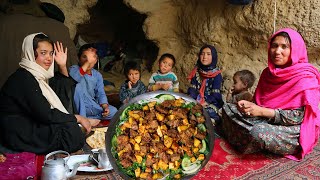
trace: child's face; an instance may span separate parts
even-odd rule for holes
[[[128,73],[127,77],[130,82],[132,82],[132,84],[136,84],[140,78],[140,72],[137,70],[130,69]]]
[[[80,66],[81,66],[88,61],[90,65],[88,68],[88,69],[92,69],[96,63],[98,59],[98,57],[96,53],[96,49],[92,48],[90,48],[82,52],[81,56],[80,57],[79,62]]]
[[[163,59],[159,64],[159,68],[161,73],[163,74],[167,73],[171,71],[174,64],[173,60],[167,57]]]
[[[209,48],[204,48],[201,53],[200,56],[200,62],[204,65],[206,66],[211,64],[212,62],[212,58],[211,49]]]
[[[52,64],[53,62],[53,49],[52,44],[46,41],[42,41],[38,43],[38,46],[36,50],[37,54],[37,56],[35,60],[37,64],[38,64],[43,68],[46,70],[48,70]]]
[[[247,89],[247,85],[241,81],[240,77],[237,75],[236,74],[233,78],[233,83],[234,81],[233,88],[235,93],[238,93],[242,92],[242,91]]]

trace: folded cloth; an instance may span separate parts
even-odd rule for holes
[[[6,155],[6,161],[1,163],[0,164],[0,176],[2,180],[9,180],[13,179],[17,180],[28,179],[35,179],[37,174],[36,161],[36,154],[27,152],[21,152],[23,153],[7,154]]]

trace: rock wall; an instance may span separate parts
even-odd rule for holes
[[[41,2],[46,2],[54,4],[60,8],[64,13],[65,17],[65,21],[64,23],[69,29],[71,40],[75,37],[77,29],[77,25],[84,23],[85,23],[90,20],[90,16],[87,10],[96,4],[98,0],[67,0],[69,1],[61,0],[41,0]]]
[[[188,83],[185,78],[193,67],[197,59],[197,54],[201,46],[206,43],[214,45],[218,52],[218,56],[219,60],[218,65],[223,71],[224,83],[224,89],[231,86],[233,73],[241,69],[249,69],[258,77],[267,63],[267,42],[268,38],[273,32],[274,10],[274,1],[264,1],[254,0],[251,4],[244,6],[240,6],[228,4],[226,0],[154,0],[150,1],[132,0],[122,0],[131,8],[141,13],[148,15],[143,27],[147,38],[155,42],[160,49],[159,56],[163,53],[168,52],[174,54],[177,60],[175,71],[181,83],[181,89],[186,90]],[[309,61],[318,68],[320,67],[320,59],[318,53],[320,49],[320,40],[319,36],[320,30],[320,0],[312,0],[306,1],[294,0],[277,1],[276,30],[285,27],[290,27],[299,31],[305,39],[308,47]],[[97,0],[74,0],[70,1],[54,0],[44,0],[55,4],[63,10],[66,16],[66,20],[65,24],[70,28],[71,37],[74,37],[77,24],[83,23],[89,19],[87,9],[95,4]],[[158,70],[158,63],[153,64],[153,71]]]
[[[148,14],[144,27],[147,37],[157,43],[160,49],[159,55],[165,52],[169,52],[175,55],[178,61],[175,70],[181,82],[181,88],[186,90],[188,84],[185,78],[191,70],[197,59],[197,54],[201,46],[206,43],[214,45],[218,52],[218,56],[219,60],[218,65],[223,71],[224,83],[224,88],[228,88],[232,83],[232,76],[235,71],[242,69],[249,69],[258,77],[267,63],[267,39],[273,32],[274,10],[274,1],[262,1],[254,0],[251,4],[244,6],[240,6],[228,4],[226,0],[174,0],[170,1],[160,0],[155,0],[148,2],[137,0],[124,0],[127,4],[139,12]],[[319,22],[320,6],[320,0],[301,1],[299,0],[284,0],[277,2],[276,30],[285,27],[290,27],[299,31],[305,39],[308,47],[309,57],[309,62],[315,65],[319,68],[320,64],[319,54],[320,42],[319,36],[320,26]],[[152,69],[157,70],[157,62]]]

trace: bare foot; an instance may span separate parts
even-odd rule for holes
[[[97,126],[99,124],[100,120],[98,119],[88,119],[92,127]]]

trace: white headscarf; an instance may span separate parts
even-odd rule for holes
[[[43,95],[47,100],[50,104],[52,109],[55,108],[65,113],[69,114],[54,91],[51,88],[48,83],[49,79],[54,76],[54,61],[48,70],[46,70],[38,64],[37,64],[35,59],[33,45],[33,41],[34,37],[38,34],[42,34],[46,35],[43,33],[35,33],[27,36],[25,38],[23,42],[22,47],[21,61],[19,64],[20,66],[28,71],[35,77],[38,82],[41,89]]]

